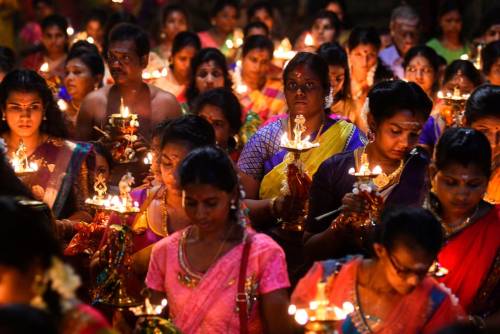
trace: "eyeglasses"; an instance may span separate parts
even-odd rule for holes
[[[418,270],[407,268],[398,263],[398,261],[390,254],[388,254],[389,261],[390,261],[397,274],[402,278],[407,278],[414,275],[420,278],[424,277],[429,273],[429,269],[418,269]]]

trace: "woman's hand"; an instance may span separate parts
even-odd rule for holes
[[[363,196],[352,193],[349,193],[344,196],[342,200],[343,207],[343,213],[347,215],[354,216],[358,216],[366,213],[369,208],[369,204],[367,200]]]
[[[285,196],[280,196],[275,199],[274,202],[272,211],[275,218],[280,218],[286,222],[291,222],[304,215],[305,213],[305,207],[306,203],[302,200],[298,198],[288,195],[283,195]]]

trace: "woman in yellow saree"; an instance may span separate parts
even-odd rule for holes
[[[294,125],[292,121],[298,115],[303,115],[305,119],[305,136],[310,136],[311,141],[318,142],[320,146],[301,154],[300,160],[307,174],[312,177],[321,163],[332,155],[345,151],[353,150],[363,145],[364,137],[354,125],[346,121],[329,118],[327,113],[330,91],[330,87],[327,64],[317,55],[310,53],[299,53],[290,62],[284,71],[285,95],[289,111],[288,115],[269,124],[258,131],[245,146],[238,162],[242,183],[248,195],[246,203],[250,210],[250,215],[254,227],[265,231],[273,236],[282,246],[287,254],[289,272],[292,278],[300,275],[298,268],[303,266],[301,232],[286,232],[276,227],[275,221],[280,218],[284,219],[296,215],[299,208],[290,204],[296,199],[281,194],[282,183],[286,180],[285,170],[291,155],[280,147],[280,140],[284,133],[290,132]]]

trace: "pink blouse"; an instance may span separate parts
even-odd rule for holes
[[[166,293],[171,317],[178,328],[185,334],[204,333],[239,333],[239,320],[236,305],[237,284],[243,247],[243,242],[230,250],[208,269],[196,286],[189,287],[182,283],[180,277],[186,273],[179,263],[179,248],[181,240],[190,227],[189,227],[158,242],[153,248],[146,280],[146,284],[149,288]],[[248,263],[246,282],[246,293],[251,295],[249,306],[249,333],[263,333],[262,322],[259,313],[259,296],[290,286],[288,278],[284,252],[271,238],[266,235],[248,231],[252,241]]]

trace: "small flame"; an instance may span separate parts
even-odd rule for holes
[[[66,111],[68,108],[68,104],[63,99],[59,99],[57,102],[57,104],[60,110],[62,111]]]
[[[128,118],[130,115],[129,109],[126,105],[121,111],[121,116],[124,118]]]
[[[288,313],[289,315],[293,315],[297,312],[297,308],[296,305],[292,304],[290,304],[288,308]]]
[[[348,302],[344,302],[342,305],[344,311],[348,314],[352,313],[353,311],[354,313],[354,307],[352,303]]]
[[[382,168],[378,165],[377,165],[373,168],[372,173],[373,174],[381,174],[382,172]]]
[[[90,37],[87,37],[86,41],[91,44],[94,44],[95,42],[93,37],[89,36]]]
[[[460,57],[461,60],[469,60],[469,56],[466,54],[462,54]]]
[[[309,47],[314,46],[314,40],[311,34],[309,32],[306,36],[304,41],[305,45]]]
[[[309,319],[307,311],[303,309],[299,309],[295,314],[295,317],[294,317],[296,321],[299,325],[305,325],[308,321]]]
[[[243,94],[247,92],[248,91],[248,87],[244,84],[241,84],[237,85],[237,86],[236,90],[238,94]]]
[[[74,28],[72,26],[68,26],[68,28],[66,30],[68,36],[72,36],[75,32]]]
[[[164,67],[161,72],[161,76],[163,77],[167,77],[168,73],[168,72],[167,68]]]
[[[147,80],[151,79],[151,73],[146,71],[145,70],[142,74],[142,78],[143,80]]]
[[[161,72],[158,70],[154,70],[152,74],[152,77],[156,79],[160,78],[161,76]]]
[[[40,70],[42,72],[49,72],[49,64],[46,62],[45,62],[41,65]]]
[[[234,44],[232,40],[231,39],[227,39],[225,42],[226,47],[230,49],[232,49],[234,46]]]

